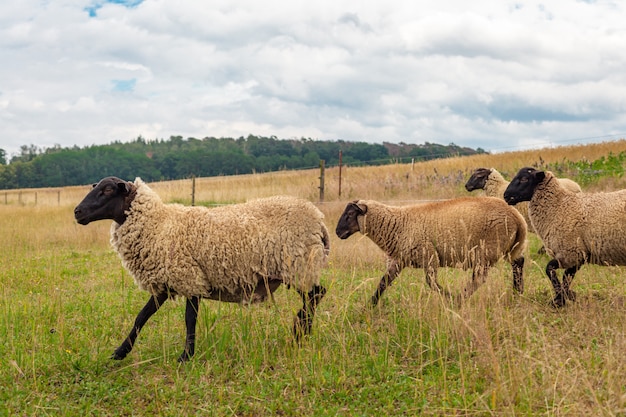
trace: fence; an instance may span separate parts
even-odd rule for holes
[[[260,174],[247,174],[238,176],[196,178],[195,176],[187,179],[150,183],[165,201],[177,202],[188,204],[191,196],[191,205],[198,203],[199,197],[203,198],[202,204],[212,203],[221,204],[226,201],[230,202],[250,197],[248,195],[232,197],[232,192],[234,188],[257,186],[261,184],[258,180]],[[78,204],[90,189],[88,185],[57,188],[23,189],[15,190],[0,190],[0,205],[27,206],[56,206]],[[331,201],[337,196],[341,199],[345,191],[349,194],[355,190],[350,186],[343,190],[345,169],[349,166],[342,163],[342,156],[340,152],[338,166],[329,168],[323,159],[319,161],[319,175],[317,184],[307,184],[308,180],[303,182],[303,186],[310,186],[313,193],[319,192],[318,200],[321,204],[329,197],[328,192],[332,194]],[[219,188],[214,187],[216,183],[236,178],[242,178],[237,184]],[[408,174],[405,175],[398,185],[410,188],[415,186],[408,183]],[[377,178],[376,182],[385,181],[384,189],[391,189],[395,185],[387,182],[394,180]],[[298,170],[272,172],[272,176],[297,173]],[[277,193],[276,186],[269,182],[265,184],[267,189]],[[210,197],[206,196],[208,187],[216,190]],[[412,173],[414,160],[409,168]],[[294,186],[297,182],[291,181],[289,185]],[[329,183],[328,172],[332,172]],[[311,195],[312,200],[317,198]],[[287,192],[281,189],[282,193]]]
[[[35,191],[25,190],[18,190],[12,191],[6,190],[0,192],[0,204],[5,205],[18,205],[22,206],[33,205],[61,205],[62,201],[62,194],[61,190],[53,190],[45,191],[39,190]]]

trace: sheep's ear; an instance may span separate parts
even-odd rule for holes
[[[367,205],[363,203],[358,200],[356,200],[351,203],[351,204],[359,213],[363,215],[367,213]]]
[[[122,181],[117,183],[118,188],[121,193],[125,195],[129,194],[131,190],[131,184],[125,181]]]
[[[545,172],[543,171],[537,171],[534,173],[535,179],[536,177],[537,183],[538,183],[542,182],[545,178]]]

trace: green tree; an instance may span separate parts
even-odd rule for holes
[[[389,156],[388,150],[383,145],[377,144],[370,144],[362,142],[357,142],[352,144],[351,144],[343,151],[343,155],[348,158],[352,158],[361,162],[376,163],[381,163],[383,159],[387,159]]]
[[[475,151],[452,144],[446,146],[427,143],[423,145],[391,144],[371,144],[363,142],[333,141],[324,141],[307,138],[282,140],[274,136],[266,137],[249,135],[238,139],[207,137],[201,139],[172,136],[168,139],[149,140],[140,136],[127,143],[117,141],[107,145],[63,148],[58,145],[42,150],[33,145],[21,147],[21,152],[8,163],[0,164],[0,188],[18,188],[88,184],[107,176],[112,175],[131,180],[138,176],[147,181],[180,179],[191,175],[202,176],[227,175],[317,167],[320,159],[325,159],[327,166],[338,164],[339,150],[343,150],[343,162],[353,164],[384,164],[408,154],[424,159],[475,153]],[[613,160],[607,159],[606,165],[612,165]],[[389,148],[394,152],[391,158]]]

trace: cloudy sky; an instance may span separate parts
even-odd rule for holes
[[[619,0],[486,1],[444,0],[367,0],[267,1],[249,0],[11,0],[0,2],[0,147],[10,156],[24,144],[41,147],[103,144],[137,138],[158,139],[179,135],[186,137],[238,137],[250,134],[288,138],[338,139],[373,142],[452,143],[495,152],[626,138],[626,2]]]

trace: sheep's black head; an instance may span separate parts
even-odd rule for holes
[[[531,167],[525,167],[520,170],[515,177],[514,177],[505,191],[504,196],[504,200],[510,205],[514,205],[524,201],[530,201],[537,187],[545,178],[545,172],[537,170]]]
[[[339,238],[345,239],[360,230],[358,220],[359,216],[366,214],[367,210],[367,206],[364,204],[359,204],[358,200],[348,203],[336,226],[336,233]]]
[[[488,168],[477,168],[472,174],[468,180],[465,185],[465,189],[470,192],[479,189],[484,189],[488,178],[492,171],[492,169]]]
[[[93,185],[92,189],[76,207],[74,211],[75,218],[79,224],[86,225],[94,221],[108,219],[115,220],[119,225],[123,224],[126,219],[126,213],[135,194],[135,186],[132,182],[128,182],[115,177],[107,177]]]

